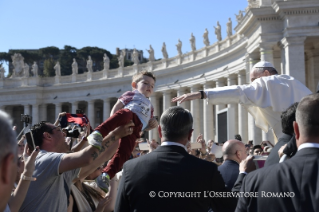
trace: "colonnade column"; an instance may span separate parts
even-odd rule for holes
[[[24,114],[27,115],[31,115],[30,110],[30,106],[31,105],[28,104],[24,105]]]
[[[272,43],[261,43],[260,46],[260,57],[261,61],[267,61],[273,64],[274,65],[273,48],[274,44]]]
[[[238,132],[238,104],[228,104],[227,107],[231,109],[233,109],[234,113],[234,118],[233,123],[228,123],[229,125],[233,125],[234,133],[237,134]],[[236,81],[238,77],[236,75],[232,74],[228,76],[227,81],[227,85],[229,86],[236,85],[237,83]],[[233,134],[232,136],[234,136]]]
[[[196,142],[196,139],[199,134],[200,132],[201,134],[202,129],[200,129],[200,112],[199,103],[200,99],[195,99],[190,102],[190,110],[193,117],[193,132],[191,140],[191,142]],[[191,93],[195,92],[199,92],[197,91],[200,90],[198,85],[193,85],[190,90]]]
[[[204,137],[205,141],[208,142],[208,140],[213,140],[215,139],[214,130],[214,123],[213,121],[215,117],[214,116],[213,108],[214,106],[210,103],[208,99],[205,99],[203,103],[203,122],[204,122],[203,126],[204,130],[203,129]],[[206,90],[213,87],[212,84],[210,84],[206,82],[203,86],[203,90]]]
[[[256,126],[254,117],[250,114],[248,114],[248,136],[249,140],[253,140],[253,144],[256,145],[261,143],[262,137],[261,129],[257,127]],[[246,55],[246,61],[248,62],[247,66],[246,66],[248,70],[246,70],[246,79],[248,78],[250,83],[250,72],[252,69],[255,63],[259,62],[259,54],[255,52],[254,53]],[[248,77],[247,75],[248,73]]]
[[[172,100],[171,95],[171,91],[169,90],[167,91],[163,91],[163,112],[168,109],[171,105],[171,98]]]
[[[153,114],[154,116],[158,116],[159,115],[158,113],[159,110],[157,102],[158,102],[157,96],[155,92],[154,92],[152,96],[150,98],[151,104],[152,104],[154,109]],[[154,140],[159,141],[158,129],[157,127],[149,131],[149,140],[156,139]],[[158,122],[159,120],[159,118],[161,117],[158,117]]]
[[[33,125],[39,123],[39,109],[38,111],[39,105],[37,104],[33,104],[32,107],[32,123]]]
[[[109,118],[110,116],[110,98],[107,98],[103,100],[103,122]]]
[[[301,83],[306,84],[305,67],[304,46],[304,42],[306,38],[307,37],[284,37],[281,41],[282,46],[284,50],[285,60],[285,74],[293,76],[293,77],[301,82]]]
[[[30,105],[29,104],[25,104],[24,107],[24,112],[22,112],[26,115],[31,115],[31,116],[34,114],[31,114],[30,109]],[[29,130],[29,128],[26,128],[24,131],[24,133],[27,133]],[[35,124],[35,123],[32,119],[32,121],[31,125]],[[25,126],[23,123],[23,128]]]
[[[41,103],[40,109],[41,107],[40,111],[41,115],[40,113],[40,118],[41,120],[39,121],[47,121],[47,104],[43,103],[42,105]]]
[[[89,100],[88,103],[88,118],[90,123],[90,127],[91,125],[94,130],[95,126],[95,117],[94,104],[94,100]]]
[[[56,104],[55,102],[55,116],[54,120],[56,120],[58,117],[60,112],[63,112],[61,111],[62,109],[62,103],[61,102],[57,102]]]
[[[241,135],[242,139],[243,142],[246,143],[248,142],[248,113],[247,111],[242,105],[238,104],[238,133]],[[245,70],[238,72],[238,85],[244,85],[246,82]]]
[[[223,78],[219,78],[218,80],[217,78],[216,84],[216,88],[225,86],[225,79]],[[227,107],[225,106],[227,105],[222,104],[220,105],[216,105],[216,112],[217,112]]]
[[[75,101],[71,103],[72,107],[71,105],[71,113],[74,114],[75,114],[77,109],[78,109],[78,106],[79,102],[77,101]]]

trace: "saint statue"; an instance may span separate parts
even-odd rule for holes
[[[123,49],[120,54],[118,58],[119,65],[120,67],[124,67],[124,64],[126,52],[125,49]]]
[[[88,56],[87,64],[86,68],[88,69],[88,72],[93,72],[93,62],[91,58],[91,56]]]
[[[192,51],[196,51],[196,43],[195,45],[196,40],[194,36],[193,37],[193,33],[191,33],[191,37],[190,40]]]
[[[221,27],[218,21],[217,22],[217,27],[214,26],[215,30],[215,33],[217,37],[217,40],[220,41],[222,40],[221,31]]]
[[[139,60],[138,55],[139,55],[135,48],[134,49],[132,55],[133,60],[134,64],[135,65],[139,64]]]
[[[75,58],[73,58],[72,69],[72,73],[73,75],[78,74],[78,65]]]
[[[178,43],[179,44],[176,44],[177,49],[179,57],[180,56],[182,55],[182,43],[179,38]]]
[[[32,66],[32,72],[35,77],[39,76],[38,75],[38,66],[36,62],[34,60],[34,64]]]
[[[2,65],[1,63],[0,66],[0,74],[1,80],[4,80],[5,76],[4,77],[5,71],[5,70],[3,66]]]
[[[29,68],[30,68],[28,64],[26,62],[24,65],[24,75],[25,77],[29,77]]]
[[[164,41],[163,44],[163,45],[161,50],[163,55],[163,58],[167,59],[168,58],[168,54],[166,49],[166,45]]]
[[[149,54],[149,61],[155,61],[154,52],[154,50],[150,44],[150,48],[151,49],[147,50]]]
[[[208,36],[208,31],[206,27],[204,34],[203,35],[203,41],[205,45],[205,46],[209,46],[210,44],[210,42]]]
[[[58,61],[54,67],[55,71],[55,76],[61,76],[61,67],[59,63]]]
[[[239,11],[239,14],[237,14],[239,15],[235,14],[237,22],[238,22],[238,24],[242,21],[243,17],[243,13],[240,9]]]
[[[232,22],[230,17],[229,20],[227,23],[227,35],[228,37],[232,36]]]
[[[104,70],[108,70],[109,68],[110,61],[109,58],[106,53],[104,53],[103,62],[104,66]]]

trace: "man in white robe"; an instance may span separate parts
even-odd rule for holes
[[[294,103],[300,101],[305,96],[311,94],[311,91],[303,84],[291,76],[285,75],[279,75],[272,64],[266,61],[261,61],[254,65],[250,74],[251,84],[247,85],[236,85],[214,88],[187,94],[173,98],[171,102],[179,102],[181,103],[185,101],[197,99],[204,99],[208,98],[212,104],[225,104],[238,103],[245,107],[250,114],[255,118],[255,125],[265,131],[272,130],[275,135],[275,142],[282,135],[281,118],[281,113]]]

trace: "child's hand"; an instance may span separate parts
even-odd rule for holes
[[[149,120],[148,124],[148,128],[152,129],[157,127],[158,125],[158,124],[157,120],[153,117],[153,118]]]

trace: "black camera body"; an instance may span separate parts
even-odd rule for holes
[[[76,114],[84,114],[84,111],[81,109],[77,109],[76,112]]]
[[[78,129],[74,129],[72,130],[68,130],[66,133],[66,137],[77,138],[78,138],[80,134]]]
[[[30,123],[32,122],[32,116],[24,114],[21,114],[21,122]]]

